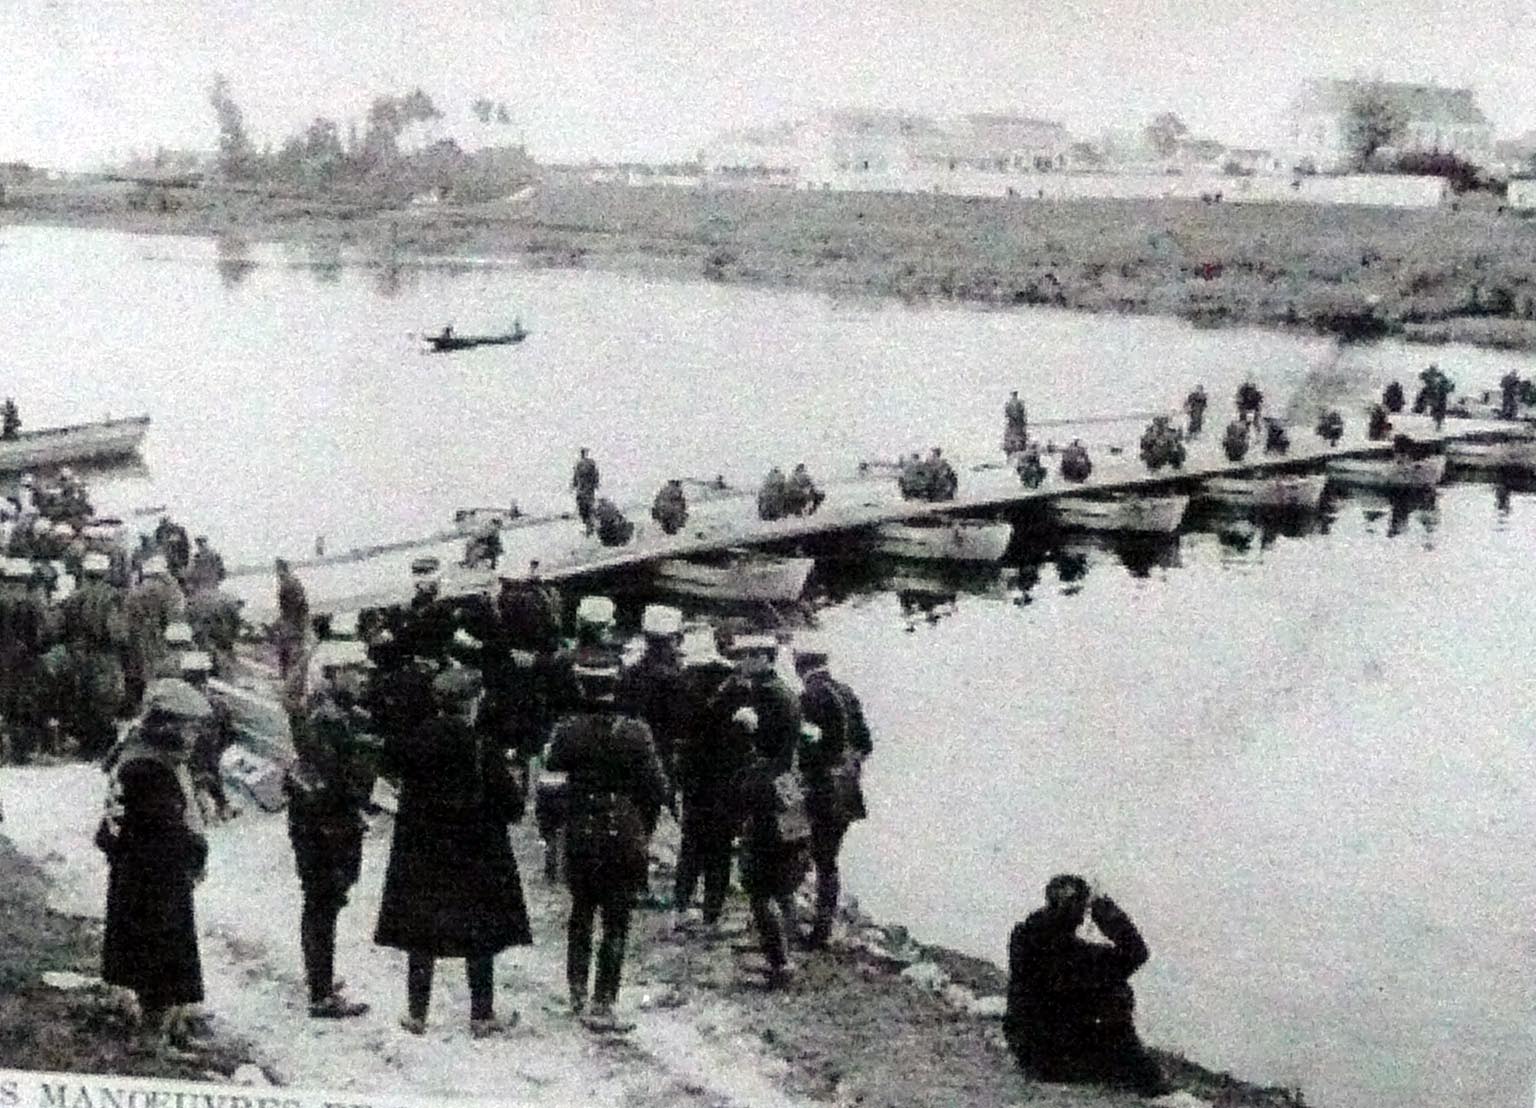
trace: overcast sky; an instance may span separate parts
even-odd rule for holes
[[[797,116],[824,106],[886,106],[939,115],[974,110],[1011,110],[1053,118],[1088,136],[1111,126],[1138,126],[1158,110],[1178,111],[1197,133],[1240,144],[1269,145],[1287,96],[1308,76],[1366,76],[1472,85],[1501,136],[1536,128],[1536,0],[1144,0],[1095,4],[1023,0],[486,0],[0,0],[1,158],[77,166],[129,148],[211,145],[214,129],[205,91],[214,71],[226,73],[257,139],[277,141],[315,116],[360,117],[373,93],[421,86],[446,110],[463,112],[477,94],[506,100],[535,156],[546,160],[687,158],[718,128]]]

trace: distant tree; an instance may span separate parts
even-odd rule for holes
[[[1189,135],[1189,128],[1177,114],[1170,112],[1157,114],[1143,130],[1143,136],[1148,146],[1163,158],[1171,157],[1177,151],[1180,140]]]
[[[442,114],[424,91],[419,88],[402,97],[387,95],[376,96],[369,109],[362,146],[363,161],[368,168],[384,168],[395,162],[399,156],[398,141],[402,132],[412,124],[441,118]]]
[[[1344,120],[1344,143],[1355,169],[1362,170],[1368,168],[1379,151],[1397,140],[1406,122],[1401,109],[1382,82],[1365,82],[1357,85],[1349,97]]]
[[[507,125],[511,123],[512,119],[505,102],[501,102],[497,104],[496,113],[496,121],[498,124]]]
[[[234,180],[250,179],[255,176],[259,168],[258,156],[245,129],[242,111],[233,99],[227,79],[221,74],[216,74],[209,91],[210,102],[214,110],[218,128],[216,167],[224,177]]]

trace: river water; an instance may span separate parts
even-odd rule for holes
[[[1321,1106],[1523,1105],[1531,1087],[1536,800],[1531,749],[1536,687],[1524,674],[1536,647],[1536,494],[1458,483],[1423,505],[1336,497],[1318,523],[1272,535],[1209,519],[1157,548],[1070,544],[1019,552],[1003,575],[934,580],[923,568],[825,573],[821,617],[842,673],[864,696],[879,747],[868,769],[872,816],[849,835],[846,885],[877,918],[905,921],[920,937],[1002,961],[1009,925],[1032,909],[1052,872],[1081,870],[1102,882],[1143,927],[1154,956],[1137,978],[1139,1020],[1149,1039],[1254,1079],[1298,1085]],[[1197,379],[1220,401],[1249,373],[1274,401],[1326,392],[1355,407],[1390,375],[1410,383],[1426,352],[1389,343],[1337,352],[1328,342],[1255,331],[1199,331],[1171,321],[925,307],[466,262],[427,269],[351,264],[323,252],[37,228],[0,228],[0,384],[32,427],[144,411],[155,418],[138,470],[96,476],[97,499],[118,510],[166,504],[236,561],[427,534],[462,506],[519,501],[528,511],[563,507],[575,447],[590,445],[617,500],[646,500],[663,477],[684,473],[754,483],[769,464],[804,460],[825,476],[937,441],[963,460],[994,453],[1006,391],[1020,388],[1036,418],[1170,406]],[[445,358],[422,356],[410,335],[452,321],[460,332],[501,329],[516,314],[534,333],[525,344]],[[1517,357],[1447,348],[1432,355],[1465,389],[1489,387]],[[1082,432],[1095,443],[1133,440],[1137,427],[1107,425]]]

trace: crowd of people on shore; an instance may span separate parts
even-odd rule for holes
[[[183,635],[210,673],[227,669],[240,630],[239,602],[219,588],[225,576],[222,560],[201,535],[194,546],[183,527],[164,517],[130,549],[126,524],[94,513],[85,484],[66,467],[51,482],[23,473],[0,501],[0,707],[5,761],[16,762],[75,754],[100,758],[115,744],[119,723],[139,711],[147,684],[172,672],[180,653],[171,649],[171,639]]]
[[[641,649],[627,651],[607,597],[582,599],[567,639],[559,595],[539,582],[506,582],[498,597],[442,598],[435,577],[422,573],[411,605],[363,612],[354,625],[310,618],[302,587],[283,566],[275,637],[296,755],[287,779],[289,829],[303,894],[299,929],[312,1017],[345,1018],[368,1010],[336,986],[335,924],[359,873],[362,840],[378,776],[398,789],[398,809],[374,938],[407,954],[405,1030],[425,1030],[435,960],[464,958],[472,991],[471,1027],[476,1036],[495,1035],[516,1017],[498,1018],[492,1004],[496,953],[534,940],[507,831],[531,801],[546,849],[545,877],[564,875],[572,903],[566,936],[570,1005],[596,1031],[624,1030],[616,1010],[628,924],[637,907],[671,906],[669,929],[681,941],[720,930],[736,853],[770,988],[791,980],[790,945],[824,948],[832,934],[838,900],[837,858],[847,827],[865,814],[859,775],[873,744],[856,694],[829,674],[826,650],[803,633],[791,645],[797,689],[776,665],[783,643],[735,622],[685,631],[680,611],[656,605],[645,610]],[[190,898],[207,860],[206,841],[187,813],[186,767],[194,734],[211,713],[206,698],[181,680],[156,681],[114,771],[112,829],[101,834],[114,870],[108,904],[108,980],[138,991],[159,1035],[179,1034],[177,1011],[202,999]],[[664,809],[679,822],[679,853],[671,889],[651,891],[647,847]],[[134,922],[147,911],[144,888],[169,882],[179,926],[153,935]],[[810,870],[815,870],[815,912],[803,934],[792,896]]]

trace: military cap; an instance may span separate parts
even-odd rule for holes
[[[6,557],[0,560],[0,577],[14,581],[22,581],[31,579],[35,573],[32,563],[24,558]]]
[[[347,639],[326,639],[317,644],[312,651],[310,661],[312,667],[321,670],[346,666],[367,666],[369,662],[366,646],[357,640]]]
[[[777,652],[779,645],[778,641],[774,636],[765,634],[749,634],[736,636],[732,642],[731,648],[733,653],[767,653],[772,654]]]
[[[196,650],[180,651],[179,662],[181,670],[186,673],[210,673],[212,669],[212,659],[210,654],[204,651]]]
[[[455,646],[465,649],[478,649],[484,646],[482,641],[463,628],[457,628],[452,641]]]
[[[186,682],[178,678],[161,678],[152,682],[146,690],[145,699],[145,714],[187,721],[199,721],[207,718],[213,713],[210,704],[201,693]]]
[[[190,624],[178,621],[168,624],[165,633],[165,641],[171,645],[184,645],[193,643],[193,636]]]
[[[579,603],[576,614],[577,621],[581,623],[603,625],[612,624],[615,620],[615,604],[610,598],[602,596],[585,596]]]
[[[709,628],[701,628],[686,633],[683,638],[682,651],[685,663],[690,666],[698,666],[725,661],[717,647],[714,633]]]
[[[644,611],[642,619],[642,633],[648,636],[659,637],[668,637],[682,634],[682,614],[677,608],[663,605],[648,605]]]
[[[330,620],[330,632],[332,638],[351,639],[360,637],[359,627],[358,612],[353,611],[333,613]]]
[[[756,710],[747,705],[736,710],[732,717],[732,722],[750,731],[756,731],[759,721]]]

